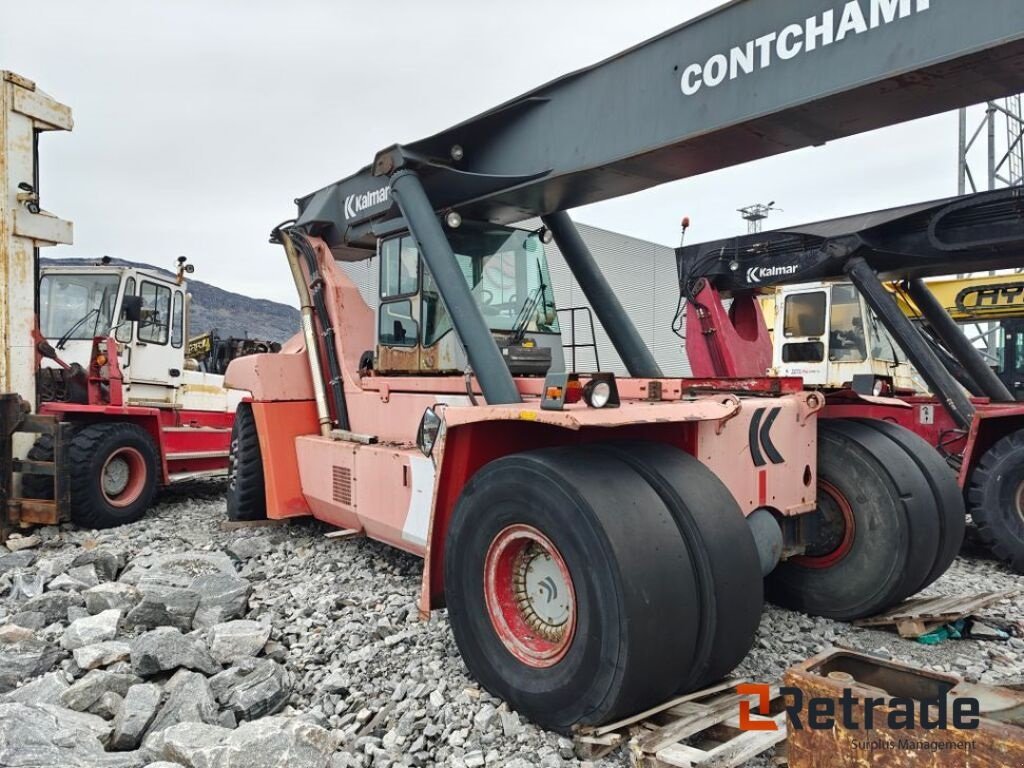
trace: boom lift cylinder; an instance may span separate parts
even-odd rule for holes
[[[557,245],[631,376],[642,378],[663,378],[663,373],[614,293],[568,214],[563,210],[541,218],[551,232]]]
[[[403,168],[390,177],[391,192],[419,246],[420,252],[438,287],[460,340],[464,346],[471,366],[480,384],[483,395],[489,405],[520,403],[521,399],[512,376],[457,264],[454,254],[416,172]]]
[[[981,389],[983,394],[998,402],[1014,402],[1015,398],[986,362],[982,356],[920,278],[914,278],[907,282],[908,292],[926,320],[945,346],[952,352]]]
[[[965,430],[970,428],[974,413],[974,407],[961,387],[940,361],[911,322],[900,309],[890,293],[883,287],[875,272],[862,257],[854,257],[845,268],[851,280],[888,330],[899,342],[905,353],[935,394],[943,403],[958,426]]]

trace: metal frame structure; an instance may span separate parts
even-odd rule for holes
[[[1024,114],[1021,94],[1014,94],[1000,101],[986,102],[984,115],[973,131],[969,131],[970,112],[968,108],[959,109],[958,186],[960,195],[977,192],[982,189],[993,190],[1001,186],[1013,187],[1024,184]],[[985,170],[981,189],[972,168],[971,158],[972,152],[984,134],[985,138]],[[998,137],[998,125],[1001,120],[1005,125],[1005,145],[1000,144]]]

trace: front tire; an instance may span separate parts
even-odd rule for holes
[[[70,483],[72,520],[79,526],[91,528],[108,528],[136,521],[142,517],[151,505],[158,486],[159,455],[151,437],[143,428],[129,423],[99,423],[83,427],[74,434],[68,450],[68,479]]]
[[[1002,438],[984,454],[971,475],[967,493],[969,510],[977,527],[979,536],[995,555],[1007,563],[1018,573],[1024,573],[1024,429]]]
[[[923,471],[905,449],[880,432],[849,420],[838,419],[820,422],[818,453],[818,509],[815,514],[816,535],[810,540],[806,554],[781,562],[766,580],[767,597],[780,606],[839,620],[850,620],[875,615],[915,592],[925,582],[939,554],[939,533],[935,518],[935,497]]]
[[[647,482],[618,458],[589,447],[564,447],[525,452],[495,460],[476,473],[466,485],[456,505],[446,538],[444,570],[446,598],[453,633],[468,670],[483,686],[542,727],[565,732],[575,724],[598,724],[639,711],[671,696],[690,673],[700,621],[697,588],[690,556],[671,513]]]
[[[734,496],[714,473],[694,457],[676,448],[662,444],[645,442],[607,443],[607,449],[632,467],[652,486],[672,513],[694,564],[701,601],[698,647],[689,676],[678,689],[680,693],[696,690],[728,675],[751,650],[760,622],[764,600],[763,580],[757,548],[749,526]]]

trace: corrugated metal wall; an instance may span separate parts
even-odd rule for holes
[[[691,372],[683,348],[683,341],[670,330],[678,300],[674,249],[584,224],[576,224],[581,234],[633,322],[667,376],[687,376]],[[546,246],[556,304],[561,309],[589,306],[555,243]],[[341,264],[356,284],[371,307],[377,306],[377,267],[376,258],[362,262]],[[624,376],[627,372],[595,314],[594,325],[601,368]],[[578,349],[576,368],[581,371],[595,370],[593,352],[589,349]],[[577,313],[576,342],[589,342],[589,326],[584,321],[585,313]],[[560,315],[564,344],[570,343],[569,315],[564,311]],[[539,221],[520,223],[525,228],[540,225]],[[566,363],[570,362],[571,352],[566,348]]]

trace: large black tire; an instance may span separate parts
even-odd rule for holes
[[[228,519],[235,521],[249,521],[266,519],[266,504],[264,470],[254,414],[251,405],[243,403],[237,407],[232,432],[229,456],[229,481],[226,495]]]
[[[22,496],[29,499],[52,500],[54,496],[54,478],[49,476],[34,474],[22,474]],[[28,460],[39,461],[53,461],[54,453],[53,436],[48,434],[42,434],[35,441],[27,456]]]
[[[645,480],[614,456],[589,447],[564,447],[525,452],[495,460],[476,473],[460,494],[447,532],[444,564],[446,598],[453,634],[470,673],[486,688],[542,727],[565,732],[576,724],[598,724],[640,711],[672,695],[689,675],[697,638],[699,602],[691,558],[671,513]],[[523,617],[538,617],[528,570],[521,571],[511,598],[502,588],[503,559],[525,535],[541,536],[548,546],[533,550],[530,542],[513,562],[539,562],[538,553],[562,575],[559,589],[546,592],[549,605],[553,595],[569,595],[564,620],[553,641],[549,636],[546,661],[525,655],[525,646],[541,637],[528,627],[519,633],[502,631],[501,627],[525,626]]]
[[[969,510],[981,539],[997,557],[1006,562],[1018,573],[1024,573],[1024,430],[1019,430],[1001,439],[983,455],[971,475],[967,491]]]
[[[91,528],[107,528],[136,521],[146,513],[157,490],[160,464],[158,452],[149,433],[137,425],[121,422],[92,424],[79,429],[72,438],[68,450],[68,480],[70,484],[72,520],[79,526]]]
[[[678,449],[660,443],[609,443],[607,448],[641,474],[655,490],[672,513],[687,545],[697,576],[701,601],[701,623],[697,649],[690,675],[680,687],[680,692],[695,690],[723,677],[733,670],[747,654],[753,645],[763,609],[763,582],[756,543],[738,503],[723,482],[709,469],[693,457]]]
[[[925,580],[937,558],[939,543],[932,490],[920,467],[903,448],[877,430],[845,420],[821,420],[818,433],[818,521],[821,535],[806,555],[782,562],[766,579],[767,598],[781,606],[839,620],[851,620],[877,614],[913,593]]]
[[[930,486],[935,500],[935,521],[939,535],[938,549],[934,563],[922,583],[915,592],[927,587],[947,571],[961,549],[966,527],[964,496],[958,484],[955,471],[928,442],[913,432],[890,422],[874,419],[855,419],[856,423],[862,424],[882,433],[905,450],[919,466]]]

